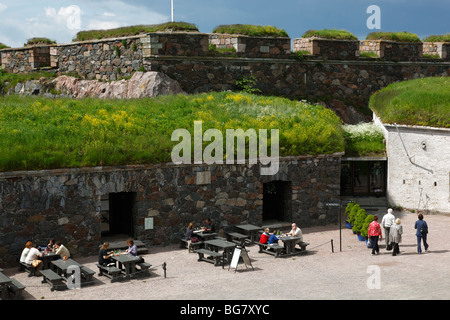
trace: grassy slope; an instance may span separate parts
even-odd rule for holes
[[[186,129],[193,135],[193,120],[203,120],[203,132],[209,128],[221,129],[224,139],[226,129],[276,129],[280,129],[280,155],[324,154],[344,151],[343,132],[339,118],[331,111],[320,106],[314,106],[281,98],[265,97],[239,93],[223,92],[209,94],[168,96],[135,100],[65,99],[48,99],[40,97],[6,96],[0,98],[0,171],[48,169],[52,168],[170,162],[171,149],[179,142],[171,142],[172,131],[181,128]],[[205,141],[204,146],[210,143]]]
[[[370,102],[369,106],[385,123],[439,127],[450,128],[450,77],[435,77],[433,78],[424,78],[395,83],[390,85],[371,96]]]

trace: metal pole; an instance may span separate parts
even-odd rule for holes
[[[166,278],[166,263],[164,262],[162,266],[164,271],[164,278]]]
[[[174,22],[174,9],[173,0],[171,0],[171,21]]]

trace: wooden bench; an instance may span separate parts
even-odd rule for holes
[[[21,299],[23,298],[22,293],[26,287],[21,283],[17,280],[13,278],[11,278],[11,283],[10,283],[8,288],[9,290],[13,295],[14,299]]]
[[[42,283],[49,283],[52,287],[51,286],[51,291],[58,290],[60,290],[67,287],[63,282],[64,278],[59,275],[53,271],[49,269],[45,269],[40,271],[43,277]]]
[[[83,265],[80,269],[81,273],[85,279],[86,283],[89,283],[93,282],[93,276],[95,275],[95,271],[94,271]]]
[[[272,244],[270,245],[266,243],[262,243],[258,242],[259,249],[259,253],[267,253],[272,255],[276,257],[274,258],[280,257],[284,247],[281,246],[277,244]],[[274,250],[269,250],[272,249]]]
[[[25,271],[29,273],[35,268],[30,265],[25,264],[27,263],[21,262],[20,261],[19,271]]]
[[[140,267],[140,270],[142,274],[146,275],[150,275],[150,274],[149,270],[152,265],[148,263],[144,262],[139,263],[135,264]]]
[[[103,275],[111,279],[111,282],[113,282],[121,277],[121,270],[118,268],[114,266],[103,266],[99,264],[97,264],[98,269],[99,267],[99,271],[98,275],[100,276],[104,276]]]
[[[301,250],[302,251],[306,251],[306,247],[310,244],[307,242],[303,242],[303,241],[298,244],[300,246]]]
[[[180,238],[180,248],[187,248],[188,250],[188,252],[193,252],[196,250],[200,249],[203,244],[203,242],[199,240],[198,242],[191,242],[193,241],[187,242],[189,241],[183,238]]]
[[[216,266],[220,265],[222,260],[223,263],[223,254],[205,249],[198,249],[193,252],[199,253],[198,254],[199,256],[198,261],[204,261],[212,263]],[[206,257],[204,256],[206,255],[211,257],[212,258]]]

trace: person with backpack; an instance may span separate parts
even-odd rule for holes
[[[421,243],[423,241],[424,246],[426,253],[428,250],[429,246],[427,242],[428,226],[425,220],[423,220],[423,215],[419,213],[418,218],[418,219],[420,219],[415,222],[416,235],[417,239],[417,249],[419,254],[423,253],[422,252]]]

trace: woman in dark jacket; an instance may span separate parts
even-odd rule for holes
[[[423,215],[419,213],[418,218],[419,219],[415,223],[416,234],[417,238],[417,245],[418,253],[420,254],[422,253],[421,246],[421,242],[423,239],[424,248],[425,246],[425,251],[427,251],[429,246],[428,247],[427,241],[428,227],[426,221],[423,220]]]

